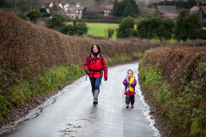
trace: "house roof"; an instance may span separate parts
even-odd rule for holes
[[[196,13],[199,11],[200,7],[196,6],[193,6],[190,10],[191,12]]]
[[[206,15],[206,6],[201,6],[201,8]]]
[[[160,9],[162,14],[167,13],[177,13],[177,10],[175,6],[157,6],[158,9]]]
[[[104,8],[108,10],[113,10],[113,6],[115,5],[109,4]]]
[[[47,0],[44,4],[45,8],[49,8],[50,2],[48,1]]]

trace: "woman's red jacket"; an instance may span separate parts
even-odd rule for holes
[[[86,60],[84,64],[84,69],[85,71],[89,70],[89,77],[92,77],[97,78],[101,76],[102,78],[103,76],[103,70],[104,72],[104,79],[107,79],[108,77],[108,68],[106,62],[106,61],[103,55],[101,53],[101,60],[97,57],[92,57],[90,62],[90,54],[89,54],[86,59]]]

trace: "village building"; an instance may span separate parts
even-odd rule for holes
[[[48,14],[49,12],[50,14],[50,9],[49,8],[50,2],[48,1],[44,2],[46,3],[42,3],[41,8],[45,8]]]
[[[85,9],[85,7],[84,6],[80,6],[80,4],[78,3],[74,6],[70,6],[69,2],[68,1],[64,4],[60,2],[62,1],[58,0],[55,0],[57,1],[46,1],[46,2],[42,4],[41,8],[46,8],[47,13],[51,13],[51,11],[56,11],[61,13],[67,16],[68,18],[73,19],[81,19],[83,14],[83,12]]]
[[[65,10],[65,14],[68,18],[73,19],[81,19],[84,11],[85,9],[85,7],[84,6],[80,6],[80,5],[78,2],[77,5],[73,6],[69,8],[67,9],[69,10]]]
[[[70,6],[69,2],[67,2],[64,6],[64,10],[65,12],[69,10]]]
[[[179,15],[179,14],[175,6],[157,6],[157,7],[160,11],[161,15],[166,18],[176,19]]]
[[[53,11],[57,11],[61,13],[65,13],[64,12],[63,6],[64,7],[60,0],[55,0],[57,1],[53,0],[55,1],[49,1],[51,2],[47,1],[44,3],[42,3],[41,8],[45,8],[47,12],[47,13],[51,13]]]
[[[111,11],[113,10],[113,6],[115,5],[108,3],[110,4],[106,5],[104,9],[99,16],[99,18],[104,19],[113,19],[113,15],[111,15]]]
[[[107,4],[104,10],[104,16],[109,16],[111,14],[111,10],[113,10],[113,6],[115,5],[109,3],[108,6]]]
[[[190,15],[193,14],[197,13],[201,13],[201,6],[200,8],[199,3],[197,3],[197,5],[192,7],[190,10]]]
[[[192,7],[190,10],[190,16],[192,14],[199,13],[201,18],[201,21],[204,22],[206,18],[206,6],[199,6],[199,3],[197,3],[197,5]]]

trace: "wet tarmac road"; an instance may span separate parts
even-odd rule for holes
[[[5,137],[149,137],[160,136],[158,130],[154,126],[154,121],[150,119],[149,112],[149,108],[144,101],[138,84],[137,83],[136,90],[137,94],[135,96],[136,100],[134,108],[125,108],[124,87],[122,83],[126,75],[127,69],[133,69],[137,80],[138,68],[138,63],[129,64],[121,65],[109,68],[109,77],[107,82],[103,81],[100,91],[99,98],[99,103],[97,106],[93,106],[92,101],[93,101],[92,96],[90,82],[88,78],[86,82],[84,77],[82,78],[73,83],[73,84],[66,87],[56,95],[52,97],[42,105],[33,110],[26,118],[18,121],[13,126],[7,127],[0,131],[0,136]]]

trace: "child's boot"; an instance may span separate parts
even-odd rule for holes
[[[129,104],[126,104],[126,108],[129,108]]]
[[[94,92],[94,99],[93,104],[98,104],[98,96],[99,92],[100,91],[96,90]]]
[[[134,104],[131,104],[131,108],[134,108]]]

